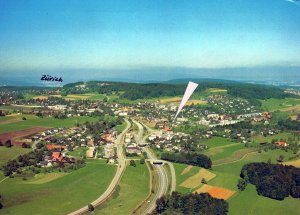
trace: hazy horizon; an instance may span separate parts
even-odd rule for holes
[[[277,85],[300,85],[300,67],[272,67],[250,68],[225,68],[221,69],[173,68],[152,67],[152,68],[120,69],[104,69],[100,70],[94,69],[76,69],[58,70],[25,71],[18,71],[3,73],[0,81],[0,85],[33,86],[45,86],[49,85],[49,82],[41,81],[42,75],[49,75],[63,78],[63,83],[59,83],[55,82],[54,84],[61,85],[81,81],[89,81],[93,80],[102,81],[109,81],[132,82],[141,83],[160,82],[178,79],[188,79],[186,78],[195,79],[218,79],[231,80],[245,82],[252,82]]]
[[[84,1],[75,0],[69,1],[54,0],[50,1],[28,0],[0,0],[0,85],[45,85],[39,80],[43,74],[63,77],[63,84],[77,81],[102,80],[140,82],[154,82],[182,78],[212,78],[243,81],[270,82],[294,85],[299,85],[300,61],[299,55],[300,47],[300,5],[299,1],[275,0],[265,0],[255,1],[234,0],[168,1],[136,0],[128,1],[118,0],[114,1],[106,0],[98,1],[94,0]]]

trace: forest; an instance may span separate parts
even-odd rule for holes
[[[207,193],[195,194],[190,194],[184,195],[177,192],[173,192],[172,194],[167,196],[163,196],[157,200],[156,205],[156,209],[154,213],[155,214],[171,215],[196,214],[210,215],[214,214],[223,215],[227,214],[228,210],[228,204],[225,200],[221,199],[217,199],[212,197]]]
[[[110,94],[114,92],[123,92],[120,98],[125,98],[131,100],[141,99],[148,98],[155,98],[163,96],[177,96],[182,95],[186,87],[186,84],[154,83],[143,84],[119,82],[99,82],[94,81],[85,83],[85,88],[76,87],[84,82],[80,82],[69,84],[64,85],[62,92],[66,94],[72,94],[89,93],[96,92],[102,94]],[[278,87],[269,86],[256,84],[250,84],[235,82],[219,82],[221,81],[216,82],[210,81],[212,82],[201,82],[196,90],[196,93],[200,93],[210,88],[220,88],[228,90],[228,94],[233,96],[253,100],[258,99],[279,98],[283,98],[289,95],[283,92],[283,90]]]
[[[168,153],[166,152],[161,154],[161,159],[173,162],[189,164],[190,165],[199,166],[208,169],[212,167],[212,163],[211,159],[207,156],[202,154],[194,153],[186,153],[182,152],[174,153]]]
[[[291,196],[294,198],[300,198],[300,169],[292,166],[287,166],[279,164],[261,163],[250,163],[243,166],[240,176],[247,182],[245,183],[250,183],[256,186],[257,194],[274,199],[282,200],[286,197]]]

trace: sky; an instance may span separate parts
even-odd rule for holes
[[[159,67],[170,68],[209,68],[216,69],[220,68],[291,67],[300,67],[300,6],[299,1],[293,0],[166,0],[67,0],[0,0],[0,75],[9,72],[52,70],[59,71],[89,69],[95,71],[111,69],[130,69]]]

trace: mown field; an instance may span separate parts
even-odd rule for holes
[[[84,157],[86,154],[87,148],[85,147],[78,147],[72,151],[68,151],[67,154],[74,157]]]
[[[272,99],[262,100],[261,99],[262,105],[262,109],[266,111],[274,111],[279,110],[284,111],[284,109],[294,107],[299,107],[300,103],[300,99],[290,98],[280,99],[270,98]]]
[[[258,135],[253,138],[253,142],[257,144],[260,143],[267,142],[271,142],[273,139],[278,140],[282,139],[287,141],[289,139],[287,138],[293,137],[293,134],[285,132],[281,132],[283,133],[279,133],[271,136],[267,136],[265,137],[261,135]]]
[[[64,175],[54,174],[42,174],[37,177],[24,181],[19,178],[10,178],[0,183],[1,194],[4,200],[3,203],[4,207],[1,211],[1,214],[29,215],[34,214],[39,214],[43,215],[52,214],[66,214],[86,205],[94,200],[102,194],[106,189],[114,176],[116,170],[116,166],[106,164],[105,160],[88,160],[85,167]]]
[[[246,148],[244,144],[240,143],[233,142],[230,140],[225,138],[216,137],[200,142],[209,146],[209,147],[210,148],[202,153],[210,157],[213,163],[213,165],[219,165],[223,163],[235,162],[236,161],[240,159],[241,159],[248,154],[253,152],[257,150],[254,148]]]
[[[34,116],[24,115],[28,119],[26,120],[20,120],[13,122],[4,123],[6,117],[1,121],[0,126],[0,133],[10,132],[13,131],[20,130],[37,126],[42,127],[71,127],[75,126],[76,123],[82,124],[87,121],[93,122],[97,121],[97,118],[95,117],[84,116],[80,117],[71,117],[64,119],[56,119],[51,117],[47,117],[41,118]],[[10,117],[6,119],[8,120],[12,120],[12,118]],[[17,119],[20,117],[16,115]]]
[[[187,169],[188,167],[188,165],[184,164],[174,163],[174,166],[176,174],[176,190],[182,193],[188,193],[192,190],[191,189],[180,186],[182,183],[190,177],[196,174],[202,168],[195,166],[190,167],[192,168]],[[201,182],[201,179],[199,179],[199,182]]]
[[[249,154],[242,159],[232,163],[224,163],[219,165],[213,166],[211,172],[217,176],[207,182],[208,185],[214,187],[223,188],[234,193],[228,200],[229,204],[229,215],[248,214],[258,214],[263,215],[267,214],[278,215],[287,214],[294,215],[299,214],[300,208],[300,199],[287,198],[283,201],[279,201],[260,196],[256,192],[254,185],[248,185],[245,191],[239,191],[237,188],[237,184],[242,166],[247,163],[254,162],[267,162],[270,158],[272,163],[276,163],[276,159],[279,155],[283,155],[286,161],[293,156],[291,151],[286,152],[283,150],[269,150],[268,152],[254,153]],[[196,191],[199,187],[192,189],[184,189],[179,186],[183,181],[197,173],[196,169],[193,169],[199,167],[192,167],[187,174],[181,175],[182,171],[189,166],[188,165],[182,164],[175,164],[176,175],[177,179],[177,191],[185,193]],[[234,155],[228,154],[228,157],[224,157],[226,160]],[[297,164],[298,160],[293,163]]]
[[[122,178],[118,188],[113,195],[113,197],[101,207],[95,210],[94,214],[109,215],[129,214],[148,196],[149,190],[149,172],[146,164],[139,164],[139,161],[136,161],[137,165],[136,167],[128,166]]]
[[[20,155],[25,154],[31,151],[31,149],[27,149],[18,147],[13,147],[9,148],[2,146],[0,148],[0,170],[4,164],[9,160],[11,160],[18,157]]]

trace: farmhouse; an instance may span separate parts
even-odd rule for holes
[[[285,147],[289,146],[289,144],[288,144],[284,141],[280,141],[273,143],[278,146]]]
[[[64,157],[61,152],[52,152],[52,155],[50,159],[52,162],[64,162]]]

